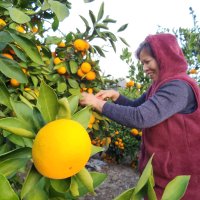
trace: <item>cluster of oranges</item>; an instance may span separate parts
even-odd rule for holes
[[[81,39],[76,39],[74,42],[74,48],[78,51],[82,52],[86,52],[90,47],[89,43],[85,40]]]
[[[85,62],[82,62],[78,70],[77,69],[77,74],[81,79],[85,78],[86,80],[91,81],[96,79],[96,74],[94,70],[92,69],[92,65],[87,61],[83,61]],[[73,42],[73,46],[75,50],[75,52],[81,52],[83,56],[84,56],[90,47],[89,43],[85,40],[81,39],[77,39]],[[64,64],[63,60],[58,57],[54,57],[54,64],[58,66],[55,67],[58,73],[58,74],[62,75],[66,73],[67,71],[66,67]],[[66,47],[66,46],[65,42],[62,41],[57,44],[57,47],[62,48]],[[63,62],[63,66],[62,64]]]
[[[111,143],[111,138],[109,137],[105,137],[101,139],[100,137],[95,137],[97,138],[92,139],[92,141],[91,141],[93,145],[101,147],[108,145]]]
[[[125,147],[125,146],[122,139],[121,138],[117,138],[115,142],[115,144],[118,148],[123,150]]]
[[[55,65],[59,65],[60,66],[56,69],[57,73],[61,75],[65,74],[67,71],[67,70],[63,62],[59,57],[55,57],[54,59],[54,63]],[[59,64],[63,63],[63,65],[61,65]]]
[[[16,25],[15,30],[21,33],[26,33],[25,28],[21,25]],[[7,23],[5,22],[6,21],[0,18],[0,29],[1,29],[7,25]],[[38,28],[35,26],[33,26],[31,30],[32,33],[37,33],[38,32]]]
[[[81,92],[86,92],[90,94],[93,94],[93,88],[89,88],[83,87],[82,89],[81,87]]]
[[[137,89],[139,90],[141,88],[141,84],[140,83],[136,83],[132,80],[131,80],[126,83],[126,87],[129,88],[136,86]]]
[[[94,81],[96,77],[96,73],[92,70],[92,67],[90,63],[88,62],[83,62],[79,68],[77,72],[77,75],[82,78],[84,78],[85,76],[86,80],[92,81],[93,79]]]
[[[94,72],[92,69],[92,67],[90,63],[86,61],[82,63],[79,68],[77,72],[77,75],[82,78],[86,78],[86,80],[93,81],[91,80],[95,80],[96,76],[95,70]],[[76,39],[73,44],[75,49],[77,52],[81,52],[83,56],[84,55],[85,55],[87,51],[90,47],[89,43],[85,40],[81,39]]]

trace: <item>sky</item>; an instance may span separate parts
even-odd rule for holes
[[[158,25],[164,28],[173,28],[178,29],[179,27],[186,28],[191,28],[193,24],[192,16],[190,14],[189,7],[192,7],[194,11],[197,16],[197,21],[200,20],[200,16],[198,15],[200,12],[199,0],[138,0],[140,1],[126,0],[121,1],[119,0],[96,0],[90,3],[86,3],[82,0],[77,0],[75,1],[71,1],[72,5],[72,9],[70,9],[70,14],[61,24],[60,28],[62,32],[67,33],[74,31],[78,28],[82,31],[85,30],[83,22],[79,16],[80,14],[88,20],[89,20],[89,10],[92,10],[96,16],[103,1],[104,3],[104,19],[108,14],[110,18],[114,19],[118,22],[109,26],[111,32],[112,32],[118,36],[123,37],[128,42],[130,46],[129,50],[133,53],[134,58],[134,53],[139,44],[143,41],[146,36],[150,34],[155,34],[158,29]],[[100,65],[102,72],[106,75],[110,74],[113,78],[125,78],[128,74],[129,66],[123,61],[119,57],[121,53],[121,49],[126,47],[120,40],[117,44],[117,52],[115,53],[112,48],[106,49],[110,51],[106,54],[106,58],[101,57],[100,61]],[[124,32],[117,33],[117,31],[123,24],[128,24],[128,28]]]

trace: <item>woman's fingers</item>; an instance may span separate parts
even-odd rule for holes
[[[103,100],[111,97],[111,95],[109,91],[102,90],[95,95],[97,98],[98,98]]]

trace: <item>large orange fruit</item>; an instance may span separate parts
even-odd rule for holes
[[[73,176],[81,170],[86,164],[89,159],[91,152],[91,141],[89,136],[87,132],[83,126],[79,123],[73,120],[62,119],[58,119],[47,124],[42,128],[40,130],[36,136],[33,144],[32,151],[32,155],[34,164],[36,168],[43,176],[54,179],[62,179]]]

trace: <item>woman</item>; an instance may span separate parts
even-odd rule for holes
[[[80,101],[80,105],[91,105],[98,111],[109,118],[125,126],[143,128],[142,144],[141,149],[141,153],[139,165],[140,172],[142,172],[147,162],[154,152],[154,157],[152,162],[155,181],[155,189],[158,199],[161,199],[163,191],[168,182],[178,175],[191,175],[190,181],[186,192],[183,199],[186,200],[199,200],[200,190],[200,144],[200,130],[199,126],[200,118],[200,92],[197,83],[187,75],[187,64],[182,51],[178,44],[175,36],[170,34],[158,34],[148,36],[145,40],[139,47],[136,53],[137,57],[143,65],[144,72],[152,79],[152,84],[148,90],[139,98],[133,101],[128,99],[117,92],[113,90],[101,91],[95,95],[83,93],[83,97]],[[106,98],[111,98],[114,103],[106,102]]]

